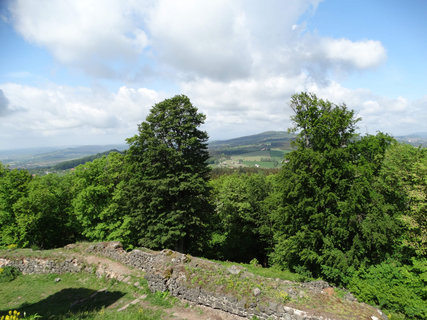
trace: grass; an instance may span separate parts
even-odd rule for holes
[[[295,281],[300,280],[299,275],[293,273],[287,270],[281,270],[277,268],[264,268],[255,265],[211,260],[205,260],[215,262],[215,265],[210,263],[194,266],[189,265],[185,267],[186,275],[188,280],[187,285],[194,288],[199,287],[213,293],[217,293],[235,297],[239,301],[246,307],[255,303],[259,303],[267,305],[271,302],[278,303],[287,303],[291,298],[286,291],[294,285],[290,282],[285,284],[277,282],[276,279]],[[227,269],[233,265],[238,267],[241,271],[239,274],[231,274]],[[260,289],[260,295],[256,298],[253,293],[255,288]]]
[[[17,310],[28,315],[39,314],[44,319],[114,319],[121,320],[130,319],[155,320],[164,318],[164,311],[155,309],[142,308],[136,305],[132,305],[123,312],[119,312],[116,310],[146,293],[148,301],[155,305],[172,306],[174,301],[170,298],[150,293],[145,282],[141,280],[142,289],[110,279],[100,278],[88,273],[58,274],[23,275],[19,276],[14,280],[0,285],[0,315],[6,315],[9,310]],[[54,280],[60,278],[59,283]]]
[[[7,258],[21,258],[25,257],[29,258],[33,257],[40,258],[44,258],[59,257],[63,256],[64,249],[62,248],[58,249],[44,250],[35,250],[28,248],[20,249],[16,249],[0,248],[0,257]]]
[[[291,270],[283,269],[283,270],[276,266],[265,268],[261,266],[252,264],[238,263],[226,261],[214,260],[209,260],[222,265],[228,267],[235,265],[242,267],[249,272],[262,277],[270,278],[274,279],[278,278],[282,280],[296,281],[298,282],[303,280],[300,274],[289,271]]]

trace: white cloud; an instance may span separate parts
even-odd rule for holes
[[[324,56],[333,63],[335,62],[345,64],[357,69],[364,69],[376,67],[386,59],[386,52],[380,41],[374,41],[370,40],[366,41],[360,41],[354,42],[347,39],[337,39],[326,38],[322,39],[319,48],[320,48],[320,54]]]
[[[26,39],[48,49],[59,62],[78,68],[93,76],[131,79],[130,74],[138,75],[151,64],[151,70],[169,68],[182,79],[209,78],[214,80],[229,81],[271,75],[298,75],[304,69],[320,81],[328,69],[364,69],[373,67],[384,61],[386,54],[381,42],[369,40],[355,42],[348,39],[336,39],[326,38],[306,32],[302,15],[308,12],[313,14],[320,0],[285,1],[273,0],[267,4],[256,1],[231,1],[223,0],[204,2],[193,0],[162,0],[158,1],[142,0],[95,0],[91,1],[77,0],[70,1],[20,0],[11,3],[10,8],[15,29]]]
[[[28,145],[32,140],[37,141],[37,145],[42,144],[44,139],[62,144],[118,143],[124,143],[124,140],[137,132],[137,124],[143,121],[148,113],[151,106],[165,98],[164,94],[145,88],[136,89],[123,87],[114,93],[94,90],[82,87],[69,87],[52,85],[44,89],[10,83],[0,85],[13,104],[18,104],[24,107],[25,111],[12,114],[8,117],[3,119],[0,131],[0,137],[5,137],[13,134],[17,136],[27,137],[28,141],[21,142]],[[0,139],[0,149],[6,147],[7,140]],[[114,141],[110,141],[113,136]]]
[[[319,86],[313,83],[307,87],[307,90],[315,93],[320,97],[327,99],[337,104],[345,103],[349,109],[353,109],[362,120],[358,125],[361,133],[369,133],[374,134],[378,131],[395,135],[403,135],[412,133],[416,131],[424,131],[418,128],[424,128],[427,121],[427,115],[425,111],[427,108],[427,95],[420,99],[413,100],[409,100],[402,97],[392,98],[378,95],[367,89],[350,89],[343,87],[338,82],[331,82],[327,87]]]
[[[381,41],[326,38],[306,31],[305,19],[315,13],[319,0],[284,1],[272,0],[267,3],[255,0],[215,1],[204,2],[193,0],[95,0],[91,1],[75,0],[52,1],[42,0],[16,0],[10,6],[14,27],[25,39],[48,49],[59,62],[82,70],[95,79],[99,77],[114,77],[119,80],[139,79],[141,74],[149,72],[157,88],[178,86],[207,117],[206,129],[213,138],[226,138],[268,130],[284,130],[290,126],[289,99],[294,92],[311,91],[336,103],[344,102],[362,116],[361,131],[410,132],[415,125],[422,127],[426,120],[414,115],[414,111],[427,106],[426,100],[412,101],[402,98],[381,97],[366,89],[348,89],[333,80],[334,72],[344,73],[374,68],[386,61],[387,53]],[[4,136],[7,130],[30,133],[34,136],[82,137],[86,136],[101,140],[116,135],[123,139],[135,133],[137,124],[144,120],[151,106],[169,96],[159,89],[154,90],[135,83],[123,85],[114,92],[103,90],[52,85],[40,88],[8,83],[2,87],[11,103],[27,109],[19,115],[11,115],[1,130],[0,136]]]
[[[75,66],[82,69],[95,76],[104,76],[113,75],[116,71],[109,63],[116,60],[123,61],[136,61],[137,57],[148,44],[148,38],[144,31],[135,24],[132,15],[134,10],[124,2],[113,0],[101,0],[81,1],[67,0],[61,1],[39,0],[20,0],[11,2],[10,9],[15,29],[27,40],[49,49],[56,59],[63,63]]]

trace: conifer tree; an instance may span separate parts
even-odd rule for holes
[[[210,169],[207,164],[208,156],[207,146],[208,134],[197,127],[204,123],[205,116],[192,105],[188,97],[181,94],[156,104],[151,110],[145,121],[138,126],[139,133],[128,140],[130,147],[126,157],[129,165],[129,177],[124,195],[127,209],[133,220],[134,241],[143,246],[154,248],[171,248],[182,252],[187,251],[195,252],[199,249],[203,238],[206,218],[210,211],[208,182]]]
[[[298,133],[295,142],[296,150],[288,154],[286,163],[281,170],[280,177],[282,189],[282,206],[275,212],[276,230],[275,235],[276,245],[273,256],[275,261],[294,270],[316,276],[322,275],[333,282],[341,282],[351,266],[357,268],[362,265],[380,262],[393,249],[393,242],[400,230],[397,221],[393,216],[393,206],[387,203],[375,184],[384,154],[393,139],[381,133],[375,136],[357,137],[355,133],[356,123],[360,120],[344,105],[336,105],[326,100],[318,99],[314,94],[302,93],[292,97],[291,106],[296,114],[291,118],[296,126],[290,130]]]

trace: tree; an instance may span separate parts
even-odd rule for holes
[[[124,166],[123,168],[124,161],[123,156],[119,153],[113,152],[102,157],[78,166],[72,175],[73,187],[73,212],[81,227],[81,233],[87,239],[92,241],[119,240],[128,245],[128,239],[130,219],[129,216],[120,211],[121,190],[124,183],[123,176]]]
[[[211,250],[209,256],[218,259],[246,262],[256,258],[266,264],[267,251],[272,248],[269,241],[272,237],[270,216],[267,208],[271,203],[266,204],[267,199],[271,193],[272,185],[269,178],[264,175],[258,174],[239,174],[235,173],[230,175],[223,175],[218,178],[211,181],[213,192],[213,201],[215,208],[215,212],[213,224],[214,228],[211,241],[210,240]]]
[[[204,123],[205,117],[191,103],[188,97],[179,95],[154,105],[145,121],[138,126],[139,134],[127,140],[130,146],[126,156],[129,167],[129,175],[124,194],[126,201],[126,208],[133,220],[133,229],[134,239],[138,244],[153,248],[162,248],[167,247],[182,251],[196,251],[201,247],[200,239],[203,239],[206,217],[210,213],[208,180],[209,176],[207,142],[208,138],[207,133],[197,128]]]
[[[76,241],[76,225],[74,217],[70,214],[71,210],[71,198],[69,177],[65,176],[61,177],[55,174],[50,174],[40,177],[36,177],[32,179],[28,186],[28,191],[27,195],[22,197],[14,204],[13,208],[16,218],[18,238],[18,244],[23,247],[31,246],[33,245],[45,249],[62,246],[69,243]]]
[[[337,105],[318,98],[314,94],[302,93],[292,97],[291,106],[295,113],[292,119],[295,125],[291,130],[298,133],[295,143],[297,149],[289,154],[280,174],[282,189],[282,205],[276,212],[275,249],[273,255],[275,261],[292,269],[317,276],[322,275],[335,282],[340,282],[350,266],[357,267],[366,263],[380,262],[392,249],[399,227],[392,210],[374,184],[380,168],[384,154],[392,139],[384,134],[359,138],[355,135],[356,123],[360,120],[354,116],[354,111],[347,109],[345,105]]]
[[[427,149],[423,148],[416,148],[409,145],[397,143],[387,150],[382,168],[380,174],[380,180],[385,193],[390,200],[398,204],[397,210],[400,214],[400,219],[405,227],[405,231],[402,236],[402,243],[405,249],[404,252],[413,251],[419,258],[427,256]]]
[[[6,245],[13,244],[17,244],[18,240],[18,227],[16,223],[16,219],[13,207],[18,201],[21,198],[26,196],[28,191],[28,186],[32,178],[28,171],[15,169],[11,170],[4,168],[0,163],[0,244]]]
[[[351,142],[355,135],[356,124],[361,118],[354,118],[354,111],[347,109],[346,104],[336,105],[326,100],[318,99],[316,95],[309,93],[294,94],[291,99],[291,107],[295,114],[291,119],[296,125],[288,131],[293,132],[299,132],[297,138],[294,143],[298,148],[303,149],[308,148],[314,151],[324,151],[344,147]]]

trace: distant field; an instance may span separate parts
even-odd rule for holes
[[[290,150],[272,149],[268,150],[260,150],[248,152],[243,151],[239,152],[235,149],[232,155],[223,155],[216,158],[216,161],[213,167],[236,168],[241,167],[256,167],[268,169],[276,168],[280,168],[285,155],[286,154],[292,151]],[[261,148],[265,149],[265,147]]]

